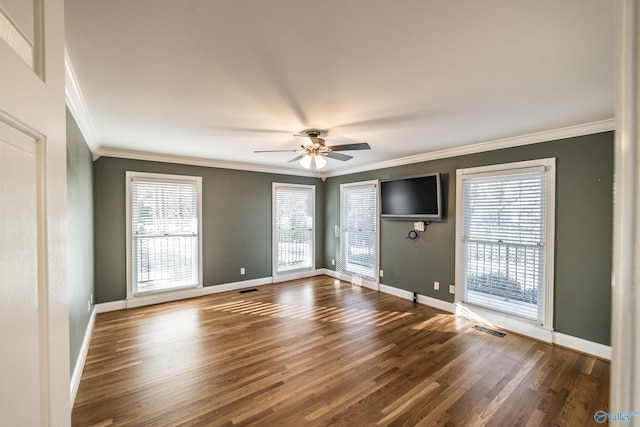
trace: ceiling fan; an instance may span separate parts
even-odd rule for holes
[[[305,145],[301,145],[301,149],[293,150],[261,150],[255,151],[255,153],[274,152],[295,152],[300,154],[287,163],[291,163],[299,160],[301,165],[308,169],[320,169],[326,165],[326,161],[323,157],[327,157],[342,161],[350,160],[353,156],[343,154],[336,152],[338,151],[367,150],[371,148],[368,143],[363,142],[329,146],[325,145],[325,139],[321,137],[323,135],[323,131],[316,129],[307,129],[293,136],[308,138],[309,144]]]

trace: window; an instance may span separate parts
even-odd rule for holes
[[[461,286],[459,301],[551,329],[552,324],[553,234],[554,212],[555,159],[546,159],[488,167],[459,170],[457,179],[458,217],[457,233],[458,249],[457,262],[458,282]]]
[[[274,249],[274,270],[275,274],[287,272],[294,270],[314,268],[314,254],[315,186],[273,183],[273,208],[274,228],[273,233]]]
[[[359,275],[376,281],[377,262],[378,220],[377,197],[377,181],[341,185],[341,251],[342,257],[338,264],[338,268],[345,272]]]
[[[177,289],[202,286],[201,249],[201,178],[199,177],[127,172],[127,237],[128,297]]]

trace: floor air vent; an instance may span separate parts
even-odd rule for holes
[[[256,292],[259,290],[255,288],[253,288],[251,289],[240,290],[239,293],[243,293]]]
[[[503,338],[506,334],[498,331],[481,326],[477,325],[476,325],[472,327],[474,328],[474,329],[485,332],[492,335]]]

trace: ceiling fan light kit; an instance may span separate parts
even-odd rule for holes
[[[326,160],[320,155],[304,155],[300,161],[301,166],[307,169],[320,169],[326,166]]]
[[[325,146],[325,139],[320,137],[325,131],[314,129],[308,129],[293,136],[309,138],[310,144],[301,146],[301,150],[267,150],[255,151],[256,153],[263,152],[272,152],[293,151],[301,154],[289,161],[289,163],[300,160],[300,165],[307,169],[320,169],[327,165],[326,157],[342,161],[350,160],[354,156],[338,153],[336,151],[361,150],[366,150],[370,149],[369,143],[357,143],[329,146]]]

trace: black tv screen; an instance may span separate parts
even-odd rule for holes
[[[439,172],[427,175],[416,177],[400,179],[386,180],[380,182],[381,202],[381,216],[384,218],[407,219],[430,221],[442,221],[440,177]]]

